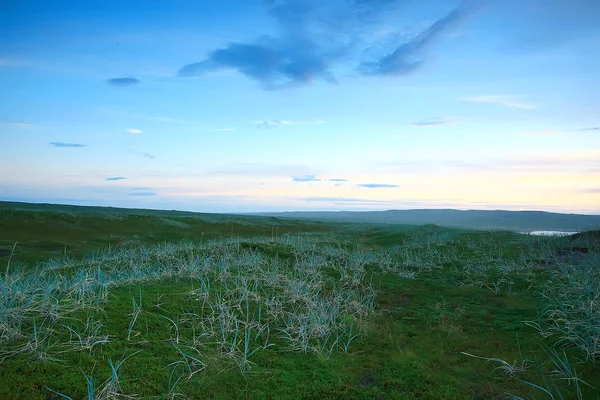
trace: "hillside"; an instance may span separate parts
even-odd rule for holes
[[[300,212],[262,213],[257,215],[269,216],[281,218],[305,219],[332,222],[355,222],[416,225],[431,224],[442,226],[481,229],[521,231],[546,230],[573,231],[580,231],[600,228],[600,215],[565,214],[539,211],[472,210],[438,209],[414,209],[412,210],[401,210],[350,212],[345,211],[335,212]]]

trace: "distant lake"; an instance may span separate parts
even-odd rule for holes
[[[565,236],[572,235],[580,232],[576,231],[549,231],[543,230],[541,231],[521,232],[524,233],[528,233],[532,235],[541,236]]]

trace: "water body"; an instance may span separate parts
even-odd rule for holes
[[[580,232],[576,231],[557,231],[547,230],[543,230],[541,231],[537,231],[525,232],[523,233],[528,233],[532,235],[541,236],[565,236],[572,235]]]

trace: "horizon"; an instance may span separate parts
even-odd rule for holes
[[[531,211],[600,215],[600,95],[594,88],[600,77],[600,4],[595,0],[456,0],[425,2],[402,0],[262,0],[203,4],[190,1],[123,3],[112,0],[82,2],[69,0],[56,4],[26,0],[0,5],[0,86],[5,94],[0,101],[0,200],[25,202],[220,213],[323,211],[374,211],[424,209]]]
[[[0,200],[0,202],[34,205],[64,206],[87,207],[97,207],[106,208],[157,211],[163,211],[184,212],[204,214],[241,215],[261,215],[295,213],[336,213],[349,212],[353,213],[372,212],[416,211],[457,211],[466,212],[470,211],[503,212],[518,212],[541,213],[572,215],[595,216],[600,216],[600,214],[559,212],[542,210],[528,209],[518,210],[496,209],[476,209],[466,208],[462,209],[456,208],[418,208],[396,209],[363,210],[333,209],[329,210],[319,209],[291,210],[270,211],[226,212],[216,212],[186,209],[149,208],[145,207],[137,207],[133,206],[129,207],[106,205],[94,204],[58,203],[41,201],[39,202],[33,202],[13,200]]]

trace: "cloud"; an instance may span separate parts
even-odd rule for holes
[[[136,85],[141,83],[142,82],[137,79],[132,77],[124,77],[120,78],[113,78],[106,80],[106,83],[113,86],[123,87],[128,86]]]
[[[600,131],[600,127],[588,127],[590,128],[575,129],[574,131]]]
[[[372,203],[380,204],[389,203],[389,201],[380,200],[376,200],[361,198],[355,198],[333,197],[320,197],[311,197],[295,198],[298,200],[303,200],[309,202],[322,202],[345,203],[365,203],[374,204]]]
[[[262,128],[263,128],[286,125],[295,125],[299,123],[291,121],[269,120],[264,120],[262,121],[255,121],[257,127]]]
[[[265,128],[281,126],[290,125],[309,125],[314,124],[318,125],[326,123],[325,121],[303,122],[294,121],[286,120],[262,120],[260,121],[253,121],[257,127],[261,128]]]
[[[211,51],[201,60],[184,66],[178,70],[178,77],[206,76],[220,70],[233,70],[257,82],[263,89],[272,90],[301,87],[319,81],[336,84],[337,80],[333,71],[337,64],[344,62],[356,65],[360,75],[401,75],[413,71],[422,66],[425,50],[433,43],[437,41],[453,26],[461,21],[476,8],[469,5],[478,1],[468,1],[445,16],[439,19],[408,41],[398,46],[398,41],[406,36],[405,27],[396,27],[400,16],[397,12],[406,0],[267,0],[264,3],[268,16],[275,22],[276,30],[250,41],[234,41]],[[368,61],[363,61],[366,54],[371,54]]]
[[[128,132],[132,134],[139,134],[143,133],[143,131],[139,129],[136,129],[131,128],[127,129],[127,133]]]
[[[87,145],[83,144],[74,143],[58,142],[49,142],[50,145],[55,147],[68,148],[76,148],[87,147]]]
[[[365,188],[372,188],[370,189],[377,188],[394,188],[399,187],[399,185],[391,184],[382,184],[372,183],[368,183],[366,184],[358,184],[357,186]]]
[[[307,174],[309,175],[292,176],[292,181],[297,182],[316,182],[320,181],[329,182],[334,182],[337,184],[334,186],[341,186],[343,182],[348,182],[348,179],[338,178],[322,179],[313,174]]]
[[[291,177],[293,182],[310,182],[321,181],[321,179],[317,178],[316,175],[302,175],[300,176],[293,176]]]
[[[517,108],[524,109],[535,109],[538,107],[532,104],[520,102],[517,96],[497,95],[488,95],[484,96],[478,96],[462,99],[462,101],[470,102],[485,103],[501,105],[507,107]]]
[[[452,11],[444,17],[439,19],[411,40],[397,47],[391,52],[382,56],[374,61],[366,61],[361,63],[358,68],[358,72],[365,75],[404,75],[413,72],[423,66],[424,62],[423,58],[425,49],[437,40],[452,27],[470,14],[473,8],[464,3]]]
[[[120,176],[118,177],[112,177],[106,178],[106,181],[118,181],[127,179],[124,177],[120,177]]]
[[[153,154],[146,152],[142,155],[146,158],[153,159],[156,157]]]
[[[216,176],[220,177],[233,176],[244,176],[267,177],[278,177],[303,176],[314,175],[315,170],[304,165],[282,164],[246,163],[237,163],[229,166],[225,169],[209,171],[200,175],[205,176]]]
[[[404,125],[410,126],[431,127],[438,126],[455,124],[460,122],[461,121],[457,118],[432,118],[430,119],[406,124]]]
[[[177,72],[179,77],[201,76],[217,70],[232,69],[258,82],[263,89],[272,90],[303,86],[318,80],[336,84],[336,79],[330,70],[332,63],[346,54],[347,38],[343,32],[336,32],[331,27],[331,15],[326,18],[320,18],[318,7],[325,8],[322,2],[297,0],[264,1],[268,15],[276,22],[277,30],[275,35],[265,35],[250,43],[233,42],[221,48],[211,51],[204,60],[186,65]],[[316,30],[319,37],[315,37]]]
[[[348,207],[352,208],[373,207],[384,207],[389,208],[395,203],[391,201],[381,200],[377,200],[365,198],[339,197],[316,196],[312,197],[308,197],[292,198],[292,200],[297,200],[304,201],[308,203],[317,203],[320,210],[328,205]]]
[[[534,131],[528,131],[518,133],[521,135],[551,135],[556,134],[562,132],[559,130],[536,130]]]
[[[0,122],[0,127],[4,127],[22,129],[35,129],[36,125],[25,123],[4,122]]]
[[[156,196],[157,194],[157,193],[149,191],[135,191],[137,192],[133,192],[129,193],[129,196],[136,196],[145,197]]]
[[[599,194],[600,194],[600,188],[587,188],[589,189],[583,189],[579,191],[582,193]]]

